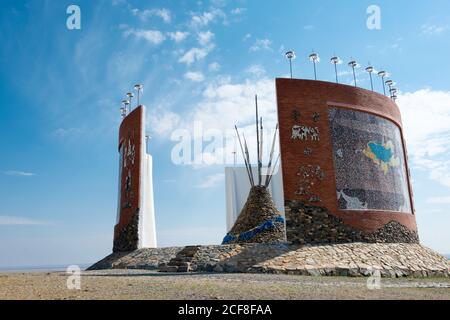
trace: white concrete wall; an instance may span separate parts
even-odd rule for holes
[[[227,231],[230,231],[246,202],[251,187],[246,169],[245,167],[226,167],[225,170],[226,196],[226,215]],[[279,170],[273,177],[269,186],[269,190],[271,194],[276,207],[284,217],[284,199],[282,179],[281,170]],[[257,168],[252,167],[255,182],[257,180]],[[265,182],[265,175],[261,181]]]
[[[142,129],[141,138],[142,136],[141,145],[141,167],[140,188],[141,194],[140,201],[139,232],[139,241],[138,248],[157,248],[155,215],[154,204],[153,185],[152,166],[153,164],[151,155],[147,154],[145,134],[145,112],[145,108],[143,105]]]
[[[144,158],[145,165],[143,173],[143,187],[142,191],[143,203],[141,208],[141,212],[140,223],[142,227],[142,232],[139,239],[140,241],[139,248],[156,248],[157,246],[156,230],[155,215],[154,202],[153,187],[152,166],[153,164],[151,155],[145,153]]]

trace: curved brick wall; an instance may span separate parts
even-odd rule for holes
[[[406,147],[404,143],[400,111],[393,101],[383,95],[360,88],[327,82],[291,79],[276,79],[278,109],[278,118],[280,126],[280,142],[288,242],[338,242],[369,241],[354,236],[355,233],[361,233],[376,242],[418,242],[417,233],[407,159]],[[299,212],[299,203],[307,209]],[[305,212],[312,217],[305,220]],[[304,222],[310,221],[311,229]],[[399,239],[398,233],[406,235]],[[316,213],[320,219],[315,218]],[[324,223],[324,219],[330,222]]]
[[[120,173],[119,180],[119,196],[118,221],[114,228],[114,240],[113,251],[130,251],[138,248],[138,231],[140,204],[141,197],[140,190],[141,162],[142,127],[143,107],[138,107],[131,112],[123,121],[120,127],[119,132]]]

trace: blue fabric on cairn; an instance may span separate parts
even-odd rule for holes
[[[238,235],[233,235],[229,233],[225,236],[223,240],[223,244],[227,244],[237,239],[240,241],[246,241],[250,240],[262,232],[275,228],[277,222],[278,223],[284,223],[284,219],[282,216],[278,216],[271,220],[267,220],[260,225],[253,229],[242,233]]]

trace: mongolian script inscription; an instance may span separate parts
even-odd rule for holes
[[[309,127],[301,125],[296,125],[292,127],[292,133],[291,138],[292,140],[296,140],[309,141],[307,140],[314,141],[319,141],[320,139],[320,135],[319,128],[317,127]]]

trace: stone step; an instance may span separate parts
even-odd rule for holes
[[[187,246],[181,250],[178,254],[165,265],[159,267],[160,272],[187,272],[192,271],[192,266],[191,262],[194,258],[200,248],[199,246]]]

